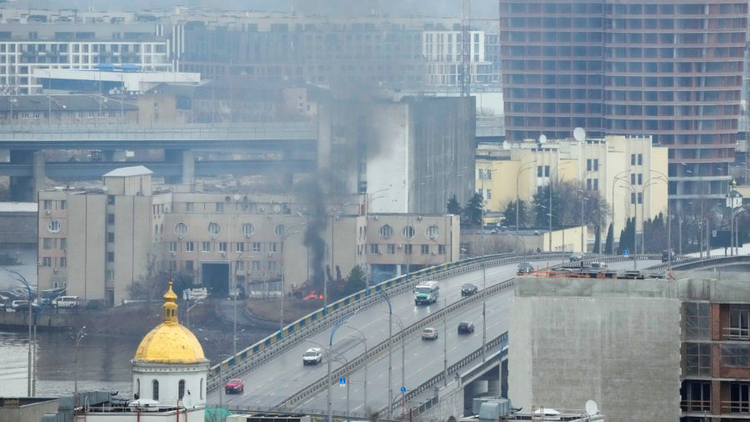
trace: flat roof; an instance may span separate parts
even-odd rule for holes
[[[34,202],[0,202],[0,213],[38,213],[38,203]]]
[[[104,174],[104,177],[126,177],[131,176],[150,175],[154,173],[144,166],[132,166],[130,167],[124,167],[116,169]]]

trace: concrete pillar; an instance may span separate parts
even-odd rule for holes
[[[501,362],[500,374],[501,388],[501,397],[508,398],[508,359]]]
[[[40,190],[44,189],[44,185],[46,177],[46,169],[45,171],[46,164],[45,155],[44,151],[36,151],[33,153],[32,174],[33,174],[32,178],[33,194],[32,200],[34,201],[38,198],[38,194]]]
[[[318,170],[330,169],[331,163],[331,145],[332,141],[331,128],[331,110],[330,105],[320,105],[318,109],[318,129],[317,152],[317,160]]]
[[[110,162],[115,161],[114,154],[115,156],[115,151],[113,150],[102,150],[102,158],[101,156],[102,161],[106,162]]]
[[[182,183],[185,184],[190,185],[194,184],[195,180],[195,156],[194,151],[188,150],[182,152]]]
[[[501,384],[499,379],[492,379],[488,380],[488,395],[493,396],[500,396],[501,394]]]

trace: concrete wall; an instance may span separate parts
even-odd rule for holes
[[[36,246],[37,242],[37,212],[4,212],[0,214],[0,245],[9,246],[7,245],[20,246]]]
[[[589,399],[597,401],[603,414],[611,421],[647,420],[678,421],[680,414],[680,301],[677,295],[677,283],[660,280],[606,280],[518,278],[515,290],[515,298],[511,309],[509,385],[509,397],[515,405],[529,408],[533,405],[564,409],[578,409]]]
[[[4,398],[0,404],[0,421],[19,422],[39,422],[46,413],[56,413],[58,410],[58,399],[46,398]]]

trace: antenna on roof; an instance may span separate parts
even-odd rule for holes
[[[584,142],[586,137],[586,133],[584,129],[580,127],[578,127],[574,129],[573,134],[574,139],[579,142]]]

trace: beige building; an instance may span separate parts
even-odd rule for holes
[[[113,305],[130,298],[129,286],[135,281],[145,280],[161,271],[176,273],[188,284],[205,286],[213,293],[226,296],[236,281],[239,290],[254,296],[277,296],[282,289],[288,293],[334,267],[333,276],[346,277],[355,265],[363,265],[373,281],[378,281],[412,270],[457,260],[459,256],[459,220],[456,215],[365,214],[365,195],[353,198],[346,207],[328,207],[324,224],[307,214],[307,205],[290,196],[229,192],[196,192],[180,185],[161,188],[151,187],[151,170],[139,166],[118,169],[106,174],[103,187],[92,189],[53,189],[40,192],[38,275],[40,289],[67,287],[67,293],[87,300],[101,300]],[[321,247],[318,253],[304,244],[308,228],[316,228]]]
[[[652,137],[608,136],[602,139],[587,139],[583,142],[570,139],[540,142],[534,139],[514,144],[508,149],[480,145],[477,150],[475,183],[477,191],[485,198],[485,207],[488,214],[499,214],[503,212],[507,204],[517,198],[529,204],[537,190],[556,180],[578,181],[587,190],[599,191],[611,208],[606,224],[614,222],[614,231],[616,238],[624,227],[627,219],[637,215],[637,229],[642,231],[642,221],[667,212],[668,206],[667,161],[667,147],[652,146]],[[591,239],[594,233],[589,233],[587,239]]]

